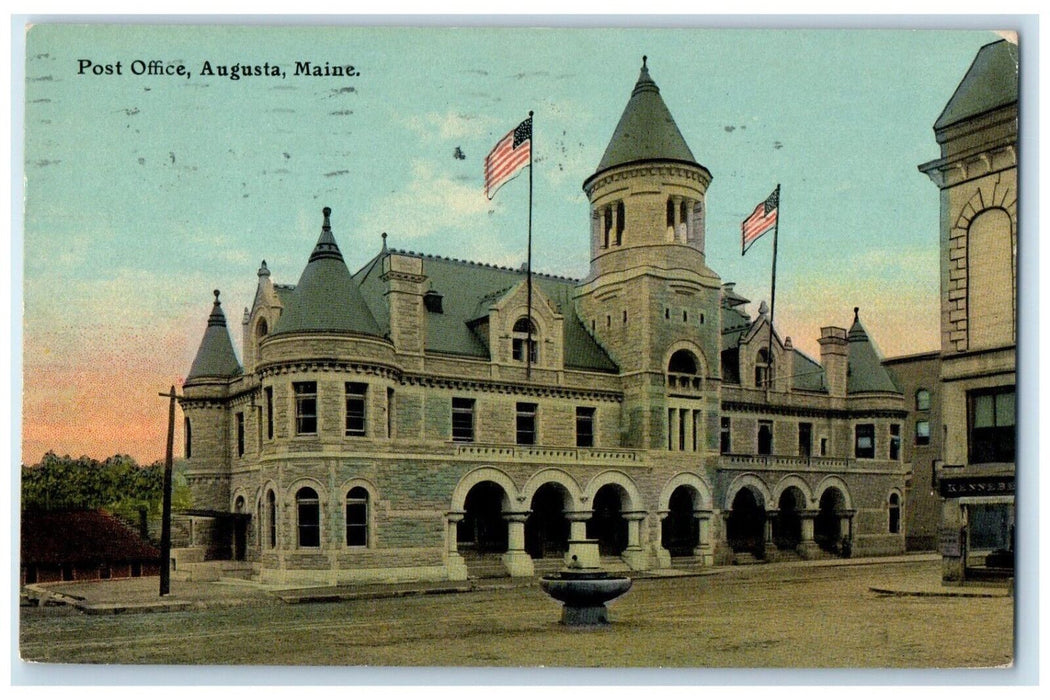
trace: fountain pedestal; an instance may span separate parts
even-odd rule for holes
[[[609,624],[606,603],[626,593],[632,585],[632,579],[622,576],[612,576],[598,566],[598,542],[594,540],[570,540],[566,567],[559,573],[542,577],[539,582],[546,593],[563,604],[562,624],[577,627],[595,627]]]

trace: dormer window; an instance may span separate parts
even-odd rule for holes
[[[441,314],[443,313],[443,296],[434,290],[430,290],[424,294],[423,300],[424,306],[427,312]]]
[[[767,349],[763,348],[757,353],[755,364],[755,388],[764,388],[772,382],[773,376],[773,369]]]
[[[259,340],[264,337],[268,334],[268,326],[267,322],[265,318],[260,318],[256,326],[256,336]]]
[[[515,322],[512,331],[512,359],[517,362],[526,362],[526,350],[528,354],[528,362],[533,364],[537,362],[538,356],[538,345],[535,339],[537,334],[535,326],[528,317],[522,317]]]

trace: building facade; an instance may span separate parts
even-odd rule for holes
[[[906,399],[885,369],[854,308],[851,326],[822,328],[819,363],[770,326],[764,304],[754,318],[743,310],[748,302],[706,265],[706,192],[713,176],[691,153],[645,64],[601,162],[583,186],[590,203],[590,230],[579,231],[591,250],[590,270],[581,280],[535,274],[531,294],[524,271],[390,249],[384,240],[377,254],[356,273],[346,268],[325,207],[319,238],[295,286],[274,283],[265,261],[259,269],[256,297],[243,316],[241,360],[235,354],[217,292],[203,340],[183,389],[188,483],[194,495],[195,536],[181,539],[177,563],[218,555],[249,562],[254,576],[265,582],[460,579],[494,570],[519,577],[561,567],[570,540],[595,539],[606,567],[639,570],[782,558],[889,554],[904,551],[907,463],[900,446]]]
[[[944,498],[941,537],[945,582],[959,582],[992,576],[1012,576],[1014,543],[1017,296],[1016,274],[1017,226],[1018,46],[1001,40],[982,48],[933,127],[942,157],[919,167],[941,190],[941,363],[943,431],[943,461],[937,476],[940,495]]]

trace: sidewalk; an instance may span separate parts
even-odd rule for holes
[[[115,614],[182,611],[203,608],[341,601],[422,595],[435,595],[536,586],[537,578],[512,579],[504,578],[451,581],[357,584],[303,587],[265,585],[245,580],[227,580],[215,582],[171,581],[169,596],[159,597],[159,577],[96,581],[32,584],[24,587],[23,596],[44,605],[70,605],[87,614]],[[692,569],[654,570],[629,574],[636,581],[693,576],[750,575],[760,572],[789,571],[804,568],[816,568],[926,562],[940,560],[937,554],[922,553],[883,557],[782,562],[747,566],[727,566]],[[923,571],[912,575],[897,576],[892,580],[872,580],[869,590],[878,595],[915,596],[1008,597],[1013,592],[1009,586],[946,586]]]

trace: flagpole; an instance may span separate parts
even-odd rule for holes
[[[766,392],[768,401],[768,394],[772,387],[773,379],[773,325],[775,305],[775,293],[777,250],[778,231],[780,216],[780,184],[778,183],[776,190],[777,215],[774,228],[772,263],[771,290],[768,343],[767,348],[767,369]]]
[[[533,111],[529,110],[530,128],[529,159],[529,200],[528,223],[527,266],[527,297],[528,337],[526,349],[526,378],[531,379],[531,373],[533,338],[532,303],[532,236],[531,232],[532,220],[533,180],[533,160],[532,156],[534,144],[534,124],[532,123]]]

